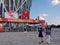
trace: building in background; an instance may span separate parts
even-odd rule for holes
[[[0,17],[5,18],[11,18],[11,17],[15,18],[19,18],[22,19],[20,18],[26,19],[24,18],[29,19],[30,19],[30,9],[32,2],[31,0],[0,0]]]
[[[7,31],[7,32],[10,31],[23,31],[25,26],[29,27],[28,28],[28,30],[34,30],[35,28],[34,29],[35,25],[35,24],[42,23],[46,22],[43,20],[31,20],[30,17],[30,8],[32,4],[32,0],[0,0],[0,22],[3,26],[3,30],[4,32]],[[27,26],[28,23],[29,26]],[[33,25],[30,25],[31,24]]]

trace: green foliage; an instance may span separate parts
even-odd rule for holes
[[[60,25],[56,25],[52,24],[51,27],[56,28],[60,28]]]

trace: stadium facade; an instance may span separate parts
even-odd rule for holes
[[[23,18],[22,13],[23,11],[28,12],[30,12],[30,9],[32,2],[31,0],[0,0],[0,17],[5,18],[10,18],[10,16],[6,17],[8,16],[5,16],[10,14],[6,14],[11,12],[15,14],[12,15],[17,16],[14,18],[21,18],[19,19]],[[16,13],[17,15],[18,16],[15,15]],[[28,18],[27,16],[26,18]]]
[[[29,31],[30,30],[32,29],[33,31],[35,28],[35,26],[31,26],[33,27],[27,25],[39,23],[44,23],[46,21],[42,20],[31,20],[30,17],[30,9],[32,4],[32,0],[0,0],[0,22],[2,25],[3,30],[4,32],[7,31],[23,31],[25,26],[27,26]]]

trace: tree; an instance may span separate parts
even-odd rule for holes
[[[57,28],[60,28],[60,25],[57,25]]]
[[[56,28],[56,25],[53,24],[50,26]]]

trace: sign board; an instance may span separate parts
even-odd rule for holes
[[[26,23],[24,22],[31,23],[45,23],[45,20],[39,20],[37,21],[39,22],[35,22],[38,20],[32,20],[29,19],[25,20],[27,19],[22,19],[10,18],[0,18],[0,22],[19,22]]]
[[[18,18],[18,13],[14,12],[5,12],[5,18]]]

